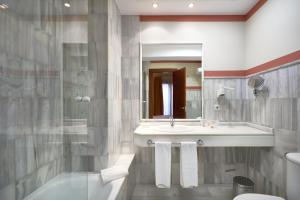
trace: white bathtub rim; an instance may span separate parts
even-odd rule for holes
[[[42,193],[44,193],[48,190],[50,185],[56,185],[62,182],[67,178],[68,178],[72,176],[78,177],[76,176],[86,176],[88,180],[88,178],[99,178],[100,174],[101,173],[87,172],[75,172],[67,173],[69,172],[65,172],[58,175],[37,189],[26,197],[25,196],[24,200],[30,200],[34,199]],[[103,184],[103,186],[111,186],[111,189],[109,194],[107,200],[115,200],[118,196],[121,190],[122,186],[125,181],[126,177],[124,177],[110,182],[106,184]],[[126,167],[129,171],[129,167],[130,167],[135,155],[133,154],[121,154],[114,166],[120,166]],[[103,199],[98,199],[101,200]]]

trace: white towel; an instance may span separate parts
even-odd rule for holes
[[[190,188],[197,187],[198,185],[198,167],[197,150],[197,146],[196,142],[181,142],[180,159],[180,183],[183,188]]]
[[[171,182],[171,142],[155,142],[155,170],[156,186],[159,188],[170,188]]]
[[[100,176],[101,176],[103,184],[109,183],[110,182],[114,180],[122,178],[128,175],[128,169],[126,167],[120,166],[115,166],[113,167],[101,170]]]

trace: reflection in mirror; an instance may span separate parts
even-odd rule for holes
[[[87,128],[88,109],[90,98],[89,83],[92,78],[91,75],[91,71],[89,71],[88,62],[88,47],[87,43],[63,43],[63,56],[64,60],[63,77],[63,104],[64,112],[63,110],[64,120],[64,134],[81,134],[88,135]]]
[[[202,45],[196,44],[144,44],[142,47],[142,104],[142,115],[143,119],[166,119],[172,116],[177,119],[196,119],[202,117],[202,85],[203,79],[202,56]]]

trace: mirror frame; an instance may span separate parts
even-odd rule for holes
[[[139,84],[140,82],[139,87],[139,104],[140,108],[139,115],[140,122],[167,122],[170,120],[168,119],[149,119],[143,118],[143,92],[143,84],[142,86],[143,81],[142,72],[143,52],[143,45],[202,45],[202,60],[201,58],[202,64],[201,68],[202,70],[202,78],[201,82],[202,86],[204,85],[204,81],[205,77],[204,72],[203,60],[204,50],[203,43],[140,43],[140,53],[139,58],[140,56],[139,67],[139,79],[140,77]],[[202,88],[202,93],[201,98],[202,102],[201,103],[202,108],[201,115],[201,119],[174,119],[175,121],[182,122],[198,122],[202,119],[204,118],[204,99],[203,86]]]

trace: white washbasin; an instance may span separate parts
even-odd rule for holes
[[[176,125],[172,127],[171,125],[160,125],[156,126],[151,126],[150,129],[154,130],[152,131],[163,132],[175,133],[182,132],[189,132],[193,131],[193,130],[191,126],[180,125]]]
[[[273,129],[266,127],[254,124],[243,122],[237,122],[219,123],[218,126],[212,127],[204,127],[195,122],[195,124],[189,123],[182,124],[176,123],[174,127],[170,126],[170,124],[166,122],[148,122],[150,123],[144,122],[139,125],[134,132],[134,143],[139,146],[146,147],[153,146],[153,143],[160,141],[165,141],[172,142],[175,146],[184,141],[191,141],[196,142],[201,141],[201,146],[206,147],[253,147],[274,147],[274,138]]]

